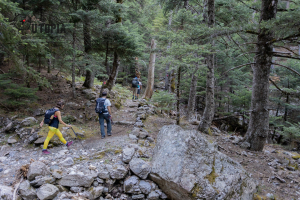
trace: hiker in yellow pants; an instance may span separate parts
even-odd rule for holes
[[[59,131],[58,126],[59,128],[59,123],[61,123],[66,126],[69,127],[71,127],[71,125],[68,125],[62,121],[61,114],[60,110],[58,109],[63,109],[64,105],[64,102],[61,102],[61,101],[57,103],[56,107],[55,107],[52,109],[51,109],[54,113],[53,117],[50,123],[49,124],[49,131],[46,139],[45,139],[43,148],[42,153],[45,154],[50,154],[50,153],[47,149],[47,147],[51,138],[55,135],[57,135],[62,142],[68,147],[73,143],[72,141],[66,142],[66,141],[63,137],[62,133]],[[44,123],[45,117],[40,124],[40,127],[42,127]],[[46,113],[47,115],[47,112]]]

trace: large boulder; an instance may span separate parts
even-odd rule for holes
[[[69,174],[64,176],[59,180],[56,182],[60,185],[70,187],[79,187],[81,186],[86,187],[90,187],[94,180],[94,178],[92,176],[88,175],[83,175],[85,174],[78,172],[79,173],[74,172],[76,173]]]
[[[130,177],[124,181],[124,191],[127,193],[132,193],[137,194],[141,192],[139,185],[139,178],[136,176],[132,176]]]
[[[38,189],[37,194],[38,198],[41,200],[51,200],[55,198],[59,192],[59,189],[55,186],[51,184],[46,184],[44,185]]]
[[[247,172],[243,168],[240,164],[218,151],[215,143],[207,141],[201,133],[194,130],[185,131],[181,127],[174,125],[169,126],[164,126],[160,131],[157,138],[157,142],[154,151],[152,163],[152,170],[150,177],[171,199],[178,200],[184,199],[188,200],[199,199],[235,199],[252,200],[253,195],[256,191],[256,184]]]
[[[13,188],[8,186],[2,185],[0,185],[0,199],[3,200],[12,200],[13,198]]]
[[[19,187],[19,192],[21,197],[25,200],[31,200],[36,198],[37,196],[36,191],[30,184],[28,180],[26,180],[22,182]]]
[[[147,178],[149,173],[150,173],[151,169],[150,165],[143,160],[139,158],[133,158],[129,163],[131,171],[140,178],[142,179],[146,179]]]
[[[49,174],[49,172],[47,170],[46,166],[43,162],[37,161],[34,162],[30,164],[29,169],[27,175],[27,179],[30,181],[34,180],[36,176],[43,176]]]

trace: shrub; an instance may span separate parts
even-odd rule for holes
[[[156,108],[162,111],[168,111],[173,109],[174,104],[176,101],[176,99],[175,94],[164,91],[155,91],[151,99],[150,103],[158,107]]]

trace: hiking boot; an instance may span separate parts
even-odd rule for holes
[[[134,96],[133,95],[132,100],[134,100]]]
[[[111,132],[110,134],[106,134],[109,136],[111,136]]]
[[[72,145],[73,143],[73,141],[68,141],[70,142],[67,142],[66,146],[68,147]]]
[[[104,139],[106,137],[102,136],[101,139]]]
[[[43,149],[45,150],[42,150],[42,154],[43,154],[47,155],[51,153],[51,151],[50,153],[47,149]]]

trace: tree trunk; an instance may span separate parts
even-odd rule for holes
[[[76,23],[74,23],[73,37],[72,46],[73,53],[72,62],[72,92],[73,98],[76,98],[75,83],[75,58],[76,54],[75,56],[76,52],[75,49],[76,33]]]
[[[111,90],[115,84],[118,72],[118,69],[120,64],[120,60],[119,56],[115,50],[114,55],[113,67],[111,73],[108,80],[106,84],[102,86],[101,90],[101,94],[105,88],[106,89]]]
[[[169,92],[174,93],[175,91],[175,78],[174,69],[173,69],[170,74],[170,78],[171,80],[170,81],[171,83],[169,87]]]
[[[148,74],[148,80],[146,89],[144,93],[143,98],[148,98],[150,99],[152,97],[154,84],[154,79],[155,63],[156,53],[155,51],[156,47],[156,43],[154,39],[152,39],[151,44],[151,49],[149,65]]]
[[[169,71],[169,67],[170,63],[167,63],[165,70],[165,90],[167,91],[169,90],[170,74],[168,71]],[[169,31],[171,28],[172,20],[172,16],[173,10],[172,12],[171,10],[169,20],[168,27]],[[167,52],[168,50],[169,48],[170,50],[171,45],[171,41],[169,41],[167,48]]]
[[[193,113],[195,106],[196,93],[197,89],[196,91],[198,76],[196,74],[198,70],[198,63],[193,73],[190,87],[190,91],[189,95],[187,115],[187,119],[190,120],[191,116]]]
[[[198,129],[198,130],[203,132],[205,133],[209,133],[209,129],[211,125],[214,115],[215,106],[214,97],[214,89],[215,85],[214,74],[214,54],[212,53],[206,56],[207,67],[208,69],[207,73],[206,88],[206,104],[204,112],[199,124]],[[207,1],[208,9],[208,26],[212,28],[214,26],[215,16],[214,12],[215,10],[215,1],[213,0],[209,0]],[[212,41],[212,46],[214,45],[214,41]]]
[[[104,64],[106,68],[107,74],[109,77],[110,73],[110,69],[108,63],[108,54],[109,48],[109,44],[108,40],[106,46],[106,50],[105,63]]]
[[[288,107],[288,105],[287,105],[289,102],[289,93],[287,93],[286,96],[286,101],[285,110],[284,117],[284,121],[287,121]],[[287,88],[289,88],[289,79],[288,82]]]
[[[47,73],[51,73],[51,67],[52,61],[51,63],[51,58],[49,58],[48,61],[48,66]]]
[[[83,28],[84,42],[84,46],[86,57],[88,57],[88,55],[91,50],[91,42],[90,27],[90,23],[88,19],[84,19]],[[94,85],[94,74],[92,70],[93,69],[86,69],[86,75],[85,80],[83,84],[84,87],[88,88],[92,88]],[[87,66],[90,64],[86,63],[86,67]],[[88,11],[88,8],[87,9]]]
[[[243,145],[244,147],[248,147],[252,150],[257,151],[262,151],[264,147],[268,133],[269,127],[269,113],[268,109],[269,91],[269,78],[270,70],[272,62],[272,52],[273,46],[271,42],[270,42],[273,38],[273,31],[265,28],[260,28],[256,46],[255,64],[253,68],[253,80],[252,93],[250,115],[250,119],[248,128]],[[275,18],[276,16],[278,0],[266,0],[262,2],[260,21],[264,22]],[[245,143],[248,142],[249,144]]]
[[[176,124],[179,125],[180,125],[180,87],[181,71],[181,66],[178,67],[177,79],[178,77],[177,90],[177,107],[176,105],[177,109],[177,117]]]

